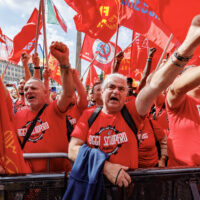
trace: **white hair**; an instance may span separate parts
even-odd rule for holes
[[[124,81],[125,85],[125,88],[128,89],[127,83],[127,79],[124,75],[117,73],[114,73],[107,75],[103,82],[101,86],[103,92],[103,89],[104,91],[107,85],[110,80],[110,79],[115,78],[122,79],[120,80]]]

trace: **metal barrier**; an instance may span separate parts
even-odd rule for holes
[[[200,190],[200,168],[192,168],[185,167],[181,168],[160,168],[138,169],[127,172],[131,175],[132,183],[129,188],[119,188],[114,185],[112,185],[109,181],[105,179],[105,183],[107,195],[107,200],[200,200],[200,196],[198,191]],[[66,189],[67,184],[67,180],[64,173],[57,174],[33,174],[10,176],[0,176],[0,200],[61,200],[64,193]],[[67,153],[48,153],[38,154],[32,153],[34,154],[24,154],[24,159],[45,158],[68,158]]]
[[[132,180],[133,184],[131,184],[129,188],[124,188],[120,189],[106,181],[106,188],[108,195],[108,199],[123,200],[131,199],[132,200],[193,200],[200,200],[199,189],[200,189],[199,185],[200,181],[200,168],[191,168],[186,167],[182,168],[167,168],[159,169],[161,168],[142,169],[138,169],[129,172]]]
[[[64,158],[70,160],[71,164],[73,162],[68,158],[68,154],[66,153],[58,152],[54,152],[56,153],[23,153],[24,160],[25,159],[35,159],[42,158],[47,159],[47,172],[51,171],[49,170],[50,168],[50,159],[53,158]]]
[[[61,200],[66,188],[66,180],[65,175],[64,173],[61,173],[57,174],[29,174],[25,175],[7,176],[1,176],[0,179],[0,200]]]
[[[0,200],[61,200],[66,188],[67,182],[66,176],[64,172],[62,173],[54,173],[34,174],[36,173],[23,175],[7,176],[1,176],[0,179]],[[47,171],[49,172],[50,159],[55,158],[64,158],[70,160],[68,159],[68,155],[69,154],[65,153],[55,152],[57,153],[24,153],[23,155],[24,159],[34,159],[43,158],[48,160],[47,165]]]

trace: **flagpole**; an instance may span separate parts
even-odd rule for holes
[[[39,7],[39,9],[37,21],[36,33],[35,48],[35,54],[37,51],[38,42],[39,36],[39,31],[40,27],[39,29],[40,25],[40,22],[41,12],[42,0],[40,0]]]
[[[46,63],[47,69],[49,67],[48,64],[48,52],[47,45],[46,30],[45,15],[45,9],[44,0],[40,0],[42,1],[42,16],[43,30],[44,43],[45,53],[46,59]]]
[[[116,58],[114,57],[116,57],[117,47],[118,41],[119,27],[119,18],[121,6],[121,3],[119,2],[118,14],[117,23],[117,30],[116,35],[115,48],[113,62],[112,72],[111,73],[115,72],[114,71],[115,66],[115,62]]]
[[[156,67],[155,71],[158,70],[164,56],[171,41],[173,37],[173,36],[172,32],[171,34],[164,49],[158,63]]]

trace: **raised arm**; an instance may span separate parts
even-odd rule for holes
[[[30,57],[30,55],[28,53],[24,52],[21,54],[21,59],[25,74],[25,83],[27,81],[32,77],[29,69],[28,64]]]
[[[49,102],[51,102],[50,98],[49,83],[50,74],[51,72],[49,68],[45,67],[43,71],[43,80],[45,87],[48,92]]]
[[[80,112],[80,113],[84,112],[82,111],[87,108],[87,94],[85,89],[80,79],[79,78],[78,71],[74,69],[72,75],[73,75],[73,79],[75,84],[75,88],[76,88],[78,94],[77,99],[77,105]]]
[[[120,64],[124,56],[124,52],[122,51],[120,51],[116,56],[116,61],[115,66],[113,72],[114,73],[118,72]]]
[[[57,105],[60,111],[62,112],[66,112],[69,105],[71,104],[73,95],[74,93],[74,84],[72,74],[72,72],[69,61],[69,50],[67,46],[60,42],[52,42],[50,49],[51,54],[58,60],[60,65],[61,77],[62,87],[63,89],[57,101]]]
[[[183,68],[187,63],[193,54],[196,48],[200,43],[200,15],[197,15],[192,21],[190,28],[186,37],[186,38],[182,44],[175,52],[165,64],[165,66],[156,71],[152,76],[150,83],[146,84],[146,85],[140,92],[137,97],[135,102],[138,113],[142,116],[146,115],[150,108],[154,100],[157,96],[158,95],[171,84],[179,73],[183,70]]]
[[[152,60],[153,56],[156,51],[156,48],[150,48],[146,64],[143,72],[142,77],[139,84],[139,91],[146,85],[146,81],[148,76],[149,75],[151,70]]]
[[[41,79],[40,69],[39,62],[40,64],[40,60],[38,56],[38,53],[34,53],[32,56],[32,61],[34,65],[34,72],[33,77],[36,78]]]
[[[181,76],[177,78],[171,86],[167,94],[167,100],[168,104],[171,108],[175,108],[179,106],[180,106],[183,101],[186,94],[187,93],[189,92],[189,94],[191,93],[195,93],[195,90],[193,90],[194,88],[198,89],[199,91],[199,88],[196,88],[196,87],[200,85],[200,66],[198,67],[193,67],[189,69],[186,70]]]

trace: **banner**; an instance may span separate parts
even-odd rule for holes
[[[120,24],[141,34],[145,37],[147,38],[161,48],[164,49],[166,45],[171,33],[168,29],[166,25],[162,23],[162,22],[152,9],[151,10],[147,4],[142,1],[122,0],[121,1],[121,5],[120,20]],[[176,46],[180,44],[180,43],[174,36],[169,46],[167,51],[169,52]]]
[[[27,173],[31,173],[29,166],[25,163],[20,145],[19,144],[16,134],[14,130],[12,122],[13,118],[12,113],[12,101],[9,95],[6,99],[4,87],[0,78],[0,97],[1,101],[0,108],[0,156],[0,162],[3,166],[6,172],[6,174],[12,174]]]
[[[86,60],[91,63],[93,60],[93,63],[92,64],[96,66],[102,70],[105,71],[105,69],[110,69],[110,72],[113,64],[113,61],[115,49],[115,44],[111,42],[107,43],[105,43],[97,39],[92,38],[87,35],[85,35],[85,36],[80,54],[80,56],[81,58]],[[117,53],[121,51],[121,49],[118,45],[117,48]]]
[[[50,78],[51,78],[55,81],[61,85],[61,74],[60,70],[59,63],[55,57],[53,57],[49,52],[49,60],[48,58],[49,64],[49,68],[51,71],[51,73]]]

